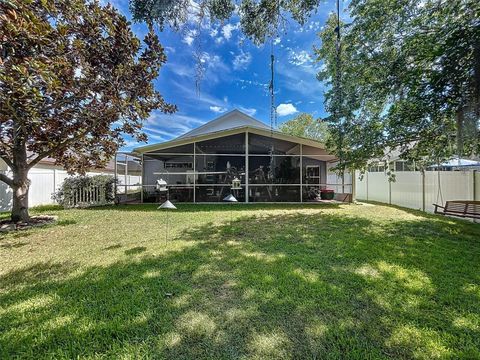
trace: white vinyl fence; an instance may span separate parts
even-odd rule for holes
[[[29,206],[33,206],[55,204],[54,200],[52,198],[52,194],[60,187],[64,180],[69,176],[65,170],[50,168],[32,168],[29,173],[29,179],[31,180],[31,184],[29,192]],[[12,201],[12,196],[11,189],[4,183],[0,181],[0,211],[8,211],[11,209]],[[105,172],[94,172],[86,174],[92,176],[102,174],[113,175],[113,174]],[[1,172],[10,175],[8,172],[0,171]]]
[[[71,196],[66,196],[64,205],[66,208],[81,207],[96,206],[108,204],[104,186],[88,186],[75,189],[70,195]]]
[[[366,172],[361,180],[359,171],[356,174],[356,200],[365,200],[376,201],[429,212],[433,212],[434,208],[432,204],[436,203],[441,205],[450,200],[480,200],[480,173],[476,171],[425,171],[424,173],[416,171],[395,172],[395,181],[390,182],[387,175],[383,172]]]

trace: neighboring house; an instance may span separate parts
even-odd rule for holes
[[[326,150],[325,146],[317,141],[288,135],[272,130],[263,123],[237,110],[233,110],[171,141],[136,148],[130,154],[118,153],[116,161],[117,177],[118,183],[117,192],[120,202],[158,202],[167,197],[177,202],[221,202],[223,198],[232,193],[241,202],[301,202],[314,200],[321,189],[328,188],[335,189],[339,200],[351,200],[351,176],[341,179],[329,171],[337,159]]]
[[[480,161],[469,159],[456,157],[437,165],[433,165],[428,168],[432,170],[453,171],[458,171],[473,170],[480,171]]]
[[[55,159],[47,158],[41,161],[29,171],[29,178],[31,182],[29,193],[29,206],[55,204],[51,196],[60,186],[63,182],[65,178],[69,176],[63,168],[55,165]],[[9,211],[11,208],[12,195],[11,190],[6,184],[0,181],[0,211]],[[95,169],[88,173],[90,175],[105,174],[114,175],[114,162],[113,160],[103,169]],[[9,174],[9,169],[5,162],[0,159],[0,172]]]

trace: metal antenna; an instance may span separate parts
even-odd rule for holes
[[[270,92],[271,104],[270,118],[271,132],[273,135],[274,126],[276,126],[276,113],[275,102],[274,81],[274,64],[275,62],[273,38],[272,36],[271,43],[271,52],[270,56],[271,60],[270,66],[271,70],[271,76],[269,88]]]

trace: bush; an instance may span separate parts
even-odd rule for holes
[[[65,179],[62,185],[52,196],[53,200],[64,207],[77,206],[80,204],[72,204],[72,199],[76,193],[82,189],[86,189],[98,187],[103,189],[105,196],[105,203],[113,203],[115,199],[115,189],[116,179],[110,175],[95,175],[93,176],[73,176]]]

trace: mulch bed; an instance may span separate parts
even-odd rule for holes
[[[39,215],[41,216],[31,216],[30,221],[28,222],[20,222],[14,223],[9,219],[0,221],[0,232],[6,232],[11,231],[28,229],[34,227],[38,227],[47,225],[55,223],[57,220],[57,216]]]

